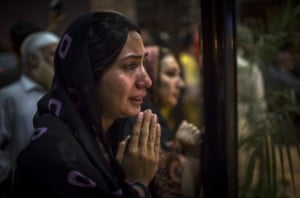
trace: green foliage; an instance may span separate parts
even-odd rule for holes
[[[246,119],[249,127],[248,132],[239,138],[239,148],[246,151],[248,155],[247,167],[243,181],[240,181],[240,198],[247,198],[257,197],[268,198],[283,198],[288,197],[286,188],[292,186],[295,194],[299,196],[300,192],[296,192],[294,173],[293,160],[291,154],[291,149],[296,147],[300,159],[300,151],[299,136],[296,132],[293,121],[293,118],[300,115],[300,104],[296,101],[292,92],[285,90],[267,90],[266,98],[272,98],[273,101],[282,101],[274,108],[263,108],[259,101],[248,100],[249,104],[249,108]],[[247,57],[250,62],[262,62],[267,66],[272,61],[276,53],[281,48],[290,42],[296,46],[300,43],[300,33],[295,30],[295,23],[299,23],[300,15],[300,4],[296,5],[289,1],[285,6],[279,7],[266,15],[265,21],[263,20],[258,23],[257,29],[251,31],[247,28],[239,27],[237,33],[238,45],[244,49]],[[288,163],[291,176],[288,178],[284,168],[284,162]],[[281,170],[279,175],[277,169]],[[259,172],[255,175],[255,170]]]
[[[270,62],[274,58],[274,54],[281,48],[287,44],[293,43],[295,46],[299,46],[300,40],[300,32],[297,32],[296,28],[296,24],[299,23],[300,15],[300,4],[296,5],[292,2],[288,2],[285,6],[278,8],[267,13],[265,19],[257,18],[257,26],[255,30],[250,30],[242,26],[238,26],[237,36],[238,44],[244,48],[247,52],[247,55],[250,60],[257,61],[257,59],[266,63]]]
[[[287,177],[284,168],[284,162],[288,161],[290,173],[291,173],[291,179],[294,191],[296,193],[294,178],[293,164],[291,154],[291,148],[296,147],[298,151],[298,157],[300,157],[300,153],[299,138],[292,122],[293,115],[300,115],[300,107],[298,102],[290,99],[291,97],[289,93],[283,91],[275,93],[276,97],[284,98],[288,102],[274,110],[263,111],[255,105],[252,105],[247,118],[250,127],[250,133],[244,136],[240,137],[239,147],[247,150],[251,152],[248,162],[247,172],[244,181],[241,182],[241,197],[262,197],[266,198],[281,197],[286,197],[285,190],[290,184],[287,181]],[[279,152],[279,156],[281,175],[277,175],[277,161],[278,155],[275,154],[276,150]],[[259,170],[257,183],[253,183],[253,176],[255,167]],[[259,119],[257,115],[260,115]]]

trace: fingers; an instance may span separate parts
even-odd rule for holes
[[[199,129],[195,126],[193,127],[192,127],[191,131],[192,129],[192,133],[196,134],[200,134],[200,129]]]
[[[144,113],[142,112],[141,111],[138,115],[135,125],[133,127],[132,135],[129,145],[129,149],[132,150],[137,150],[138,148],[139,141],[141,128],[142,124],[143,118]]]
[[[157,117],[154,113],[153,115],[150,109],[139,113],[138,116],[137,120],[133,128],[132,135],[129,145],[129,150],[134,152],[134,153],[138,151],[139,150],[145,152],[147,152],[147,150],[151,151],[152,148],[152,151],[155,143],[156,133],[156,129]]]
[[[193,125],[190,130],[191,130],[191,134],[194,136],[199,136],[201,133],[200,129],[197,127]]]
[[[156,130],[157,125],[156,127],[157,123],[157,115],[153,114],[151,118],[150,128],[148,140],[148,150],[154,152],[154,148],[156,136],[157,131],[156,133],[157,128]]]
[[[159,157],[160,144],[161,134],[161,128],[160,124],[156,124],[156,134],[155,138],[154,147],[155,156],[158,157]]]
[[[188,122],[185,120],[183,120],[180,125],[179,128],[182,126],[183,126]]]
[[[195,125],[191,124],[190,124],[189,128],[187,132],[188,132],[189,138],[191,142],[191,143],[195,143],[197,142],[200,135],[200,130]]]
[[[139,147],[143,150],[146,150],[147,149],[147,145],[149,133],[149,129],[152,115],[152,111],[150,110],[146,110],[144,113],[144,117],[143,121],[142,126],[140,137]]]
[[[180,141],[186,143],[193,144],[195,143],[200,141],[198,140],[201,135],[201,132],[198,127],[197,127],[193,124],[186,121],[183,121],[177,131],[176,138]]]
[[[182,138],[180,137],[186,136],[186,134],[188,130],[190,124],[186,121],[184,119],[180,125],[177,130],[176,135],[177,138]]]
[[[184,131],[190,134],[201,132],[200,131],[194,124],[186,122],[184,126],[182,128]]]
[[[193,125],[185,120],[181,123],[181,124],[178,129],[178,132],[184,132],[188,130],[189,130],[189,128]]]
[[[117,162],[120,164],[122,163],[125,151],[128,141],[130,138],[129,134],[124,140],[119,143],[116,155],[116,157],[115,157]]]
[[[178,132],[179,131],[187,125],[187,121],[185,120],[183,120],[178,128]]]

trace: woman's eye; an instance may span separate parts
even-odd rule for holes
[[[138,65],[134,63],[128,63],[124,65],[124,68],[130,70],[131,70],[135,69]]]
[[[175,77],[177,75],[175,71],[169,71],[165,73],[167,74],[166,75],[170,77]]]
[[[145,68],[149,67],[149,61],[148,60],[144,60],[143,63],[143,64]]]

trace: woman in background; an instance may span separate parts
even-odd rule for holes
[[[185,85],[185,84],[181,77],[181,70],[178,61],[172,52],[167,48],[156,46],[147,46],[146,50],[148,54],[146,58],[146,68],[150,77],[152,80],[152,86],[149,90],[148,100],[144,103],[142,108],[146,109],[149,108],[158,115],[158,121],[161,125],[162,129],[161,149],[159,165],[158,171],[151,186],[153,194],[157,197],[194,197],[199,192],[195,192],[195,188],[199,190],[198,182],[195,181],[199,178],[199,166],[201,135],[202,134],[196,126],[184,120],[180,125],[177,130],[172,131],[166,120],[169,118],[171,110],[178,104],[178,100]]]

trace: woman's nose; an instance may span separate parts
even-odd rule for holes
[[[136,84],[138,88],[150,88],[152,84],[152,81],[150,77],[144,67],[142,67],[138,76]]]
[[[177,86],[180,88],[184,88],[185,87],[185,83],[181,77],[180,76],[178,77]]]

